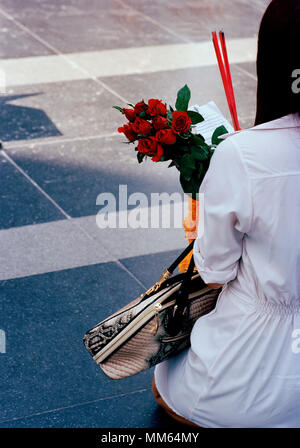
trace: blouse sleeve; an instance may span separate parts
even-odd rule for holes
[[[244,162],[242,158],[241,151],[234,139],[230,137],[222,142],[216,149],[210,163],[210,166],[202,183],[199,193],[203,193],[204,203],[204,227],[201,234],[200,224],[199,222],[198,236],[194,245],[194,258],[196,266],[205,283],[226,283],[236,278],[239,261],[242,253],[243,236],[250,231],[252,215],[252,204],[250,179]]]

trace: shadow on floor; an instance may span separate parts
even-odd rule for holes
[[[0,140],[4,141],[9,141],[24,140],[54,136],[61,136],[61,133],[43,110],[29,107],[11,104],[8,104],[9,102],[31,96],[39,95],[42,93],[36,93],[34,94],[28,94],[5,96],[0,96]]]

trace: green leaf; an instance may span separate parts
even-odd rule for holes
[[[185,180],[189,181],[191,178],[195,169],[196,169],[195,159],[190,155],[192,154],[184,154],[180,161],[180,164],[179,169],[182,176]]]
[[[218,138],[222,135],[228,133],[227,129],[222,125],[223,126],[219,126],[214,132],[212,136],[212,144],[217,146],[219,144],[222,142],[222,139]]]
[[[191,94],[189,87],[186,85],[181,89],[179,90],[177,94],[177,98],[175,108],[176,106],[177,111],[187,111],[190,98]]]
[[[188,140],[191,136],[191,132],[189,131],[185,133],[182,133],[178,134],[180,138],[184,140]]]
[[[194,170],[193,174],[189,180],[185,179],[180,173],[180,183],[182,187],[184,192],[194,199],[197,199],[197,196],[199,192],[200,187],[209,166],[209,163],[205,162],[203,162],[198,166],[196,170]]]
[[[205,142],[205,141],[204,137],[200,134],[193,134],[193,142],[198,145],[202,147],[208,147],[208,146]]]
[[[126,103],[133,108],[134,108],[134,105],[130,103]]]
[[[202,180],[204,176],[203,177],[204,169],[204,165],[205,164],[201,163],[198,170],[197,174],[197,178],[200,182],[201,178]]]
[[[193,111],[187,111],[188,116],[190,117],[193,125],[194,125],[203,121],[204,121],[204,119],[202,115],[197,112]]]
[[[114,108],[118,110],[123,114],[124,114],[124,112],[122,108],[118,106],[111,106]]]
[[[187,145],[181,145],[180,148],[183,152],[189,152],[190,151],[190,147]]]
[[[188,180],[186,180],[181,174],[180,177],[180,183],[182,188],[184,192],[185,193],[194,199],[197,199],[197,194],[198,194],[201,182],[199,178],[195,175]]]
[[[137,159],[139,163],[141,163],[146,155],[147,154],[140,153],[142,152],[137,152]]]
[[[172,122],[172,110],[168,110],[167,113],[167,118],[171,124]]]
[[[192,146],[191,149],[191,155],[194,160],[204,161],[209,159],[209,153],[207,149],[206,148],[202,148],[198,146]]]

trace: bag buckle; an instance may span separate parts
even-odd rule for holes
[[[162,274],[158,282],[157,282],[150,288],[146,291],[145,295],[149,295],[156,291],[160,288],[163,283],[171,277],[172,273],[167,270],[169,269],[165,269]]]

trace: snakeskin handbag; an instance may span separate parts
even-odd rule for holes
[[[107,376],[114,379],[120,379],[136,374],[157,364],[179,353],[190,345],[190,333],[196,320],[214,309],[220,290],[211,289],[204,283],[199,274],[194,271],[194,261],[192,256],[187,272],[170,278],[177,266],[193,248],[194,240],[183,252],[168,269],[164,271],[159,281],[144,293],[124,307],[95,326],[84,335],[84,345],[96,362]]]

